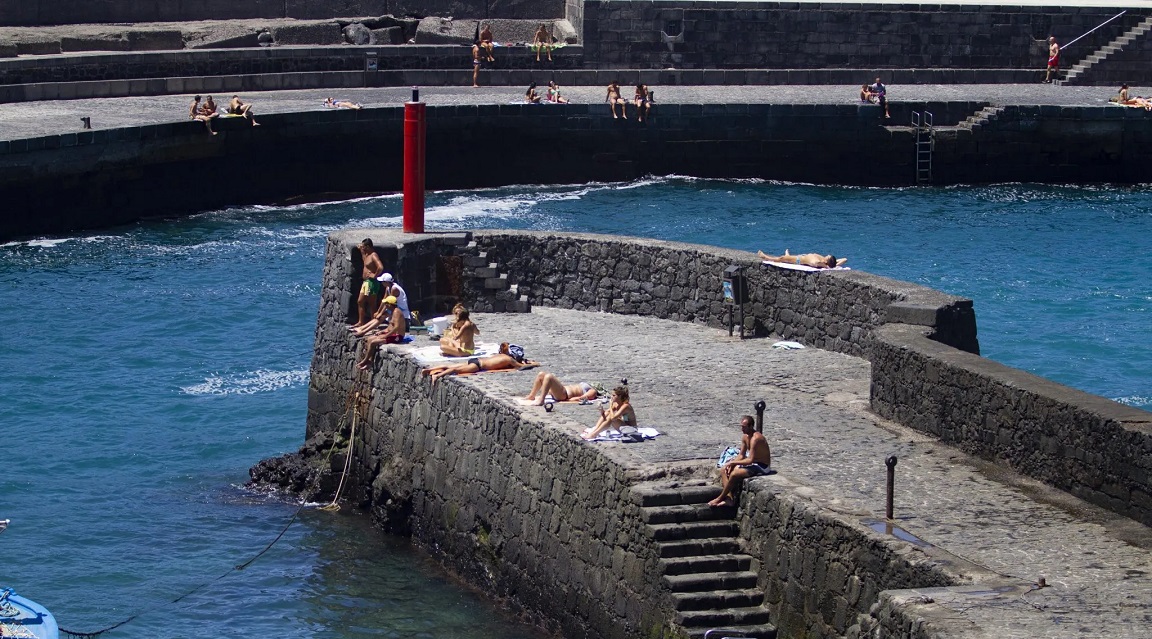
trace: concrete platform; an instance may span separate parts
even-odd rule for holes
[[[824,508],[864,519],[884,519],[885,457],[898,455],[894,511],[899,525],[912,535],[993,572],[1032,583],[1044,577],[1048,585],[1021,594],[974,590],[961,594],[954,590],[919,593],[945,608],[953,621],[972,623],[970,637],[1146,637],[1152,609],[1152,530],[969,456],[915,432],[882,420],[868,411],[870,365],[864,360],[815,349],[793,350],[773,349],[773,340],[735,338],[715,329],[657,319],[536,307],[530,314],[474,314],[484,341],[507,340],[525,346],[528,356],[567,382],[601,382],[610,387],[626,376],[640,425],[657,427],[664,435],[641,444],[589,443],[621,466],[640,469],[672,465],[698,467],[701,474],[714,471],[715,458],[725,446],[739,442],[738,419],[762,399],[768,404],[764,425],[779,475],[753,480],[812,497]],[[596,407],[559,403],[552,413],[518,404],[538,370],[448,378],[441,383],[474,385],[575,438],[598,417]],[[430,343],[422,336],[416,346]]]

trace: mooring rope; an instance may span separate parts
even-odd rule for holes
[[[76,631],[60,627],[59,630],[66,635],[83,639],[90,639],[124,626],[139,617],[169,605],[174,604],[237,572],[245,569],[270,550],[287,532],[309,502],[309,498],[318,489],[320,480],[327,473],[318,471],[313,479],[312,484],[302,496],[300,503],[278,535],[261,550],[246,561],[233,567],[217,577],[194,587],[172,600],[147,608],[103,629],[91,632]],[[366,398],[361,391],[365,381],[361,375],[354,383],[337,427],[334,432],[332,443],[319,467],[324,468],[339,444],[338,436],[343,430],[350,412],[352,413],[352,425],[348,443],[349,453],[346,458],[344,471],[333,502],[319,509],[332,512],[339,509],[336,501],[343,487],[345,478],[350,467],[351,451],[356,426],[363,406],[367,404]]]

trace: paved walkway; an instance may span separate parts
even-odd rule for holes
[[[91,116],[93,129],[107,129],[186,120],[191,96],[163,96],[110,98],[0,104],[0,140],[27,138],[80,130],[80,116]],[[1118,90],[1105,87],[1080,87],[1049,85],[1038,82],[1027,85],[889,85],[889,97],[894,102],[957,101],[982,101],[997,105],[1009,104],[1083,106],[1103,106]],[[858,104],[859,86],[815,86],[805,85],[751,86],[651,86],[657,97],[657,110],[660,103]],[[324,110],[323,99],[328,96],[362,102],[367,108],[396,106],[411,98],[410,87],[361,89],[331,89],[246,93],[241,98],[253,104],[257,114]],[[420,96],[428,105],[505,104],[522,100],[523,87],[423,87]],[[562,87],[563,94],[575,103],[604,105],[604,114],[608,113],[603,86]],[[1152,95],[1152,88],[1131,87],[1131,95]],[[539,84],[547,84],[547,72],[542,70]],[[217,104],[225,104],[229,96],[217,95]],[[538,108],[565,108],[557,105],[543,105]]]
[[[627,467],[697,462],[706,471],[725,446],[739,442],[737,419],[762,398],[768,404],[764,425],[779,476],[756,480],[808,486],[827,505],[849,515],[884,518],[885,457],[898,455],[895,505],[900,525],[917,537],[994,571],[1032,582],[1044,575],[1050,587],[1012,597],[934,595],[936,602],[981,628],[972,637],[1148,637],[1152,613],[1152,529],[969,457],[916,432],[879,419],[868,411],[870,365],[864,360],[814,349],[784,350],[770,347],[775,340],[730,338],[725,331],[657,319],[536,307],[531,314],[484,314],[474,317],[487,340],[505,339],[525,346],[527,354],[568,382],[599,381],[610,387],[626,376],[641,426],[653,426],[666,434],[644,444],[588,443]],[[527,392],[536,371],[475,375],[446,382],[473,384],[514,404]],[[596,407],[560,403],[551,414],[525,405],[522,410],[573,435],[596,422]]]

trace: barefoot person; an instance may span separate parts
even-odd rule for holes
[[[260,126],[255,120],[252,111],[252,105],[242,102],[237,95],[233,95],[230,101],[228,109],[229,114],[242,116],[249,121],[251,126]]]
[[[479,36],[479,46],[486,56],[486,61],[490,63],[494,62],[493,52],[494,50],[494,45],[493,36],[489,26],[486,24],[482,26]]]
[[[212,128],[212,119],[217,116],[208,116],[203,113],[204,109],[201,105],[201,96],[196,94],[191,104],[189,114],[191,119],[203,122],[211,135],[218,135]]]
[[[612,390],[611,401],[607,409],[601,407],[600,411],[601,415],[595,427],[580,436],[585,439],[590,440],[594,439],[609,428],[617,429],[624,426],[638,427],[635,411],[630,403],[628,387],[622,385]]]
[[[1046,76],[1044,80],[1045,83],[1050,83],[1059,70],[1059,56],[1060,48],[1054,36],[1048,37],[1049,51],[1049,56],[1047,64]]]
[[[347,100],[339,99],[335,99],[331,97],[327,97],[324,103],[327,108],[344,108],[356,110],[362,109],[362,105],[359,103]]]
[[[564,385],[554,374],[547,372],[540,372],[537,376],[529,393],[524,399],[529,401],[538,406],[544,405],[548,395],[552,396],[554,400],[560,402],[572,400],[580,400],[585,401],[594,399],[599,395],[598,391],[593,385],[586,382],[570,385]]]
[[[382,300],[381,311],[389,317],[388,326],[384,331],[365,340],[365,351],[361,360],[356,364],[361,371],[369,368],[377,352],[381,345],[400,343],[404,338],[406,331],[406,323],[394,296],[387,296]]]
[[[616,105],[619,104],[624,119],[627,119],[626,108],[628,102],[621,97],[619,84],[614,81],[607,87],[607,94],[606,101],[610,104],[610,108],[613,115],[614,119],[618,119],[616,112]]]
[[[472,63],[472,88],[479,88],[478,79],[478,73],[481,67],[482,63],[480,55],[480,47],[477,43],[472,46],[472,54],[473,58]]]
[[[635,88],[634,99],[634,104],[637,114],[637,121],[643,122],[650,112],[651,105],[650,91],[646,84],[637,84]]]
[[[785,264],[793,264],[809,266],[817,269],[834,268],[843,265],[847,260],[847,258],[837,258],[833,255],[824,255],[813,253],[791,255],[787,248],[783,255],[776,256],[767,254],[762,251],[758,251],[758,256],[764,261]]]
[[[547,29],[545,24],[541,24],[535,33],[532,48],[536,53],[536,62],[540,63],[540,54],[542,50],[546,51],[548,62],[552,61],[553,38]]]
[[[434,385],[441,377],[463,373],[474,373],[498,370],[519,370],[539,366],[537,362],[526,359],[522,348],[503,341],[497,355],[479,358],[473,357],[463,364],[434,366],[423,370],[421,374],[430,376]]]
[[[363,260],[362,276],[363,282],[357,299],[358,311],[358,322],[350,328],[359,329],[368,323],[376,312],[381,286],[380,282],[376,279],[383,271],[383,265],[375,250],[371,239],[365,238],[358,246]]]
[[[707,504],[713,507],[734,505],[732,493],[747,478],[766,474],[770,471],[771,459],[770,446],[762,433],[756,431],[754,417],[746,415],[741,418],[742,444],[739,455],[726,463],[720,472],[723,485],[722,493]]]
[[[471,321],[469,312],[461,306],[455,311],[456,319],[440,341],[441,353],[446,356],[465,357],[471,357],[476,352],[475,338],[480,332],[477,326]]]

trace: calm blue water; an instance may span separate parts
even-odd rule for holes
[[[0,427],[4,441],[0,513],[15,523],[0,539],[0,580],[50,607],[65,628],[90,632],[142,611],[146,613],[108,637],[150,639],[196,636],[346,638],[459,636],[524,639],[538,634],[500,615],[474,593],[456,586],[402,542],[374,535],[361,517],[308,510],[271,551],[243,572],[228,571],[263,548],[284,526],[296,506],[243,491],[248,466],[262,458],[296,449],[302,439],[309,365],[325,235],[332,230],[353,226],[399,226],[400,199],[388,198],[284,208],[247,207],[83,236],[0,245],[0,366]],[[627,234],[756,250],[826,251],[849,257],[853,267],[974,298],[985,356],[1135,406],[1152,409],[1152,347],[1148,343],[1152,292],[1152,189],[1055,188],[1027,186],[886,190],[660,178],[623,185],[507,189],[429,195],[429,228],[533,228]],[[175,604],[165,603],[226,573],[221,580]]]

